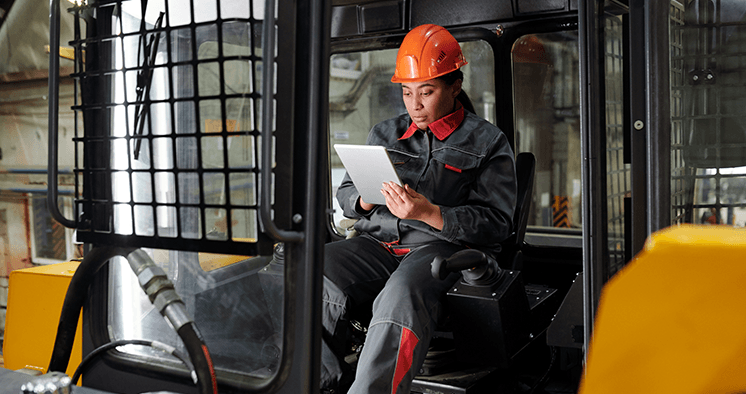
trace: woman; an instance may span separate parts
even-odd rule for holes
[[[475,115],[468,99],[462,89],[463,73],[458,69],[467,64],[458,43],[446,29],[435,25],[422,25],[408,33],[398,51],[396,70],[391,82],[400,83],[407,114],[374,125],[366,144],[386,146],[404,186],[384,183],[381,190],[386,200],[386,206],[369,204],[362,200],[348,175],[336,193],[345,216],[358,220],[354,226],[361,236],[329,244],[325,247],[322,373],[322,386],[328,392],[345,392],[352,379],[350,368],[343,360],[348,331],[348,315],[353,308],[373,301],[373,314],[350,393],[409,393],[411,383],[423,362],[440,309],[440,299],[460,275],[452,274],[443,281],[432,278],[429,265],[437,255],[445,257],[465,248],[476,248],[493,255],[500,250],[499,243],[511,234],[516,195],[515,163],[513,153],[504,134],[495,126]]]

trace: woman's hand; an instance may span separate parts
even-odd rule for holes
[[[359,202],[360,207],[364,210],[368,212],[372,210],[375,206],[375,204],[370,204],[363,201],[362,197],[360,197],[358,202]]]
[[[438,230],[442,230],[443,226],[443,221],[439,206],[431,203],[422,195],[413,190],[406,184],[402,187],[393,182],[385,182],[382,187],[381,192],[384,196],[386,200],[386,205],[392,214],[401,219],[407,219],[418,220],[423,222]]]

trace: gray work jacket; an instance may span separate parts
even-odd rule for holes
[[[410,138],[400,139],[413,121],[407,114],[382,122],[373,127],[367,139],[367,145],[381,145],[386,147],[402,181],[440,207],[444,224],[443,229],[439,231],[418,220],[402,220],[391,214],[386,206],[378,205],[369,212],[364,212],[358,204],[359,194],[347,173],[336,194],[345,217],[356,219],[355,228],[358,232],[369,235],[382,242],[405,245],[421,243],[437,239],[490,252],[500,252],[500,243],[511,234],[517,191],[514,155],[505,135],[500,129],[466,110],[464,119],[458,127],[442,141],[433,136],[431,132],[417,131]]]

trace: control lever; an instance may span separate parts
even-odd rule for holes
[[[503,271],[498,265],[496,261],[481,251],[473,249],[467,249],[455,253],[450,257],[446,259],[440,256],[436,256],[431,264],[431,272],[434,278],[442,280],[446,278],[450,272],[454,272],[461,271],[464,283],[473,286],[483,287],[488,286],[492,286],[499,282],[503,275]]]

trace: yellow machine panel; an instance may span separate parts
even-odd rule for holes
[[[723,226],[699,226],[687,225],[668,228],[651,236],[642,252],[610,281],[604,288],[596,318],[584,379],[579,392],[584,394],[647,393],[707,394],[746,393],[746,230]]]
[[[3,350],[5,368],[12,370],[27,368],[46,372],[50,361],[59,322],[60,314],[67,289],[74,273],[80,263],[76,261],[16,270],[10,273],[7,311]],[[81,361],[82,357],[82,328],[79,320],[69,365],[66,373],[71,376]]]

